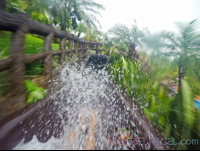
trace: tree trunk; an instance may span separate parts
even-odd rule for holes
[[[178,62],[179,63],[178,68],[179,66],[179,90],[181,90],[181,84],[182,86],[181,82],[183,78],[184,79],[186,72],[186,61],[184,55],[185,54],[181,54]]]
[[[183,67],[180,63],[179,66],[179,90],[181,90],[181,82],[185,75],[183,71],[184,71]]]
[[[133,60],[133,55],[136,50],[135,51],[135,46],[136,45],[132,44],[130,46],[128,55],[131,61]]]
[[[63,30],[61,31],[66,30],[66,26],[65,25],[61,25],[61,30]]]
[[[179,91],[181,87],[181,66],[179,66]]]
[[[80,31],[77,36],[78,37],[80,37],[81,33]]]

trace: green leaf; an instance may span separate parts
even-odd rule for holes
[[[27,102],[28,104],[38,101],[36,100],[40,100],[43,99],[46,95],[46,94],[43,88],[38,88],[38,89],[34,91],[29,93],[29,97],[28,97]]]
[[[46,95],[45,89],[41,88],[42,87],[37,87],[36,84],[35,84],[28,79],[29,80],[25,80],[25,84],[27,92],[29,92],[28,98],[27,101],[28,104],[35,102],[38,100],[39,100],[43,99]]]
[[[168,122],[166,122],[165,125],[164,135],[167,139],[169,137],[171,129],[170,130],[170,126]]]
[[[193,125],[194,121],[194,117],[195,117],[194,113],[194,109],[195,107],[192,95],[192,91],[189,85],[186,80],[182,79],[182,90],[183,100],[184,116],[184,121],[191,127]]]
[[[36,90],[37,88],[37,86],[32,82],[28,79],[29,80],[25,80],[25,85],[27,92],[31,92]]]

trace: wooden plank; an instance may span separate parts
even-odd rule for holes
[[[96,48],[89,48],[89,50],[96,50]],[[105,51],[107,50],[99,49],[97,50],[100,51]]]
[[[100,53],[99,52],[98,49],[99,45],[96,45],[96,54]]]
[[[62,51],[52,51],[51,53],[52,57],[58,55],[60,56],[62,53]]]
[[[36,61],[44,59],[47,57],[48,53],[44,52],[40,52],[42,53],[32,54],[25,55],[25,63],[28,64],[29,64]]]
[[[97,42],[87,42],[87,44],[96,45],[97,44],[101,46],[102,46],[102,44]]]

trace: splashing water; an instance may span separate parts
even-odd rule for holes
[[[95,71],[89,68],[84,68],[82,65],[78,70],[75,66],[71,67],[66,65],[62,70],[59,77],[54,80],[54,89],[58,89],[53,94],[49,95],[47,99],[49,103],[42,105],[38,111],[24,122],[23,122],[20,130],[25,134],[24,139],[14,148],[15,150],[22,149],[74,149],[141,149],[148,149],[148,146],[129,144],[131,145],[120,145],[116,144],[119,135],[116,130],[117,127],[128,127],[136,132],[139,132],[134,122],[131,118],[129,110],[133,109],[130,107],[126,108],[124,103],[119,94],[119,87],[114,86],[106,70]],[[110,137],[109,143],[117,145],[110,145],[106,140],[108,136],[113,134],[117,137]]]

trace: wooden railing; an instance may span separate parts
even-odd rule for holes
[[[86,52],[88,48],[87,47],[88,43],[92,47],[91,50],[96,50],[96,55],[101,51],[105,51],[97,48],[102,45],[101,43],[84,41],[84,40],[74,36],[74,35],[70,34],[66,31],[62,31],[54,28],[53,25],[45,25],[30,19],[28,15],[23,13],[13,14],[7,13],[9,12],[0,11],[0,30],[11,31],[12,33],[11,39],[10,56],[7,58],[0,60],[0,72],[5,70],[10,69],[10,86],[11,96],[14,100],[15,103],[19,101],[25,101],[24,93],[25,95],[25,87],[24,83],[25,77],[25,65],[39,60],[43,60],[43,69],[44,67],[43,73],[48,79],[51,75],[52,71],[52,63],[51,61],[52,57],[58,55],[59,57],[59,64],[62,65],[65,61],[65,57],[67,53],[78,52]],[[26,33],[36,34],[44,36],[43,50],[41,53],[25,55],[24,53],[25,37]],[[59,51],[51,51],[51,43],[53,38],[60,38]],[[66,49],[66,42],[69,41],[68,49]],[[93,47],[96,45],[96,48]]]

